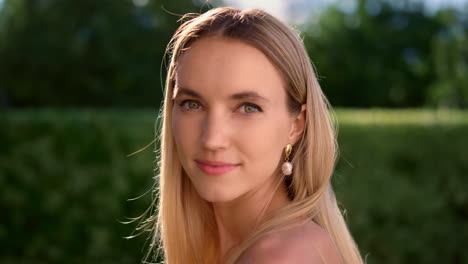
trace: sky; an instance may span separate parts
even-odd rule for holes
[[[328,5],[338,3],[343,9],[352,9],[356,4],[358,0],[280,0],[224,0],[228,4],[242,9],[255,8],[261,8],[284,21],[290,22],[301,23],[305,19],[305,15],[301,16],[301,13],[304,14],[310,13],[313,9],[319,11]],[[438,9],[438,8],[450,6],[461,7],[468,5],[468,0],[405,0],[411,2],[424,2],[430,12]],[[297,9],[293,16],[290,11],[288,11],[287,5],[296,5],[298,10]]]
[[[283,20],[287,20],[288,17],[286,11],[286,4],[284,0],[225,0],[226,3],[233,6],[243,9],[254,8],[260,8]]]

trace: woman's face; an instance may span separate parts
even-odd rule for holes
[[[287,109],[287,97],[280,74],[261,51],[241,41],[219,37],[206,37],[195,41],[179,60],[174,89],[174,102],[172,112],[172,129],[179,159],[184,169],[200,196],[209,202],[228,202],[268,187],[281,172],[282,154],[286,145],[295,143],[303,129],[304,111],[297,115],[290,114]]]

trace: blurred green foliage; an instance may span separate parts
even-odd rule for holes
[[[63,1],[59,0],[4,0],[0,13],[0,108],[93,106],[98,107],[159,107],[165,75],[165,65],[162,60],[166,46],[179,23],[180,15],[189,12],[203,12],[212,7],[222,5],[222,1],[186,0],[100,0]],[[427,12],[422,1],[356,0],[357,6],[355,10],[344,10],[332,5],[319,15],[312,11],[306,24],[297,26],[302,32],[307,49],[318,71],[324,91],[333,106],[360,107],[421,107],[468,108],[468,10],[441,9],[434,13]]]
[[[150,194],[132,202],[126,200],[141,195],[152,188],[155,163],[154,146],[134,156],[126,157],[152,141],[154,134],[153,128],[154,117],[150,112],[108,111],[110,112],[80,111],[57,112],[42,110],[10,113],[6,115],[0,114],[1,127],[0,132],[0,209],[2,216],[0,227],[0,263],[138,263],[143,254],[143,246],[146,240],[142,236],[132,240],[122,238],[131,235],[135,225],[124,225],[120,223],[129,220],[125,217],[135,217],[143,213],[142,208],[149,206]]]
[[[427,12],[423,1],[358,0],[357,10],[350,12],[333,6],[318,16],[311,16],[307,24],[300,26],[307,49],[317,69],[322,87],[333,105],[352,107],[421,107],[468,108],[468,5],[466,10],[441,9],[433,14]]]
[[[468,122],[468,115],[464,112],[415,111],[397,111],[393,114],[380,111],[341,111],[342,120],[339,138],[340,150],[340,161],[336,169],[334,178],[336,195],[348,213],[348,222],[363,255],[367,255],[368,263],[468,263],[468,254],[465,244],[468,238],[468,230],[466,226],[468,219],[468,155],[466,155]],[[397,119],[402,120],[399,125]]]
[[[127,155],[144,147],[153,140],[156,114],[150,111],[114,111],[74,110],[60,111],[42,110],[38,111],[13,111],[0,113],[0,210],[2,214],[0,225],[0,263],[138,263],[145,253],[145,235],[129,240],[122,238],[131,234],[136,224],[124,225],[118,222],[142,214],[149,205],[151,192],[136,201],[130,202],[125,201],[151,190],[156,162],[153,145],[132,157]],[[468,238],[468,231],[465,227],[468,220],[468,158],[466,154],[468,123],[467,111],[426,111],[342,110],[338,108],[340,157],[334,176],[334,184],[339,201],[344,209],[351,229],[363,254],[368,256],[368,263],[468,263],[468,255],[464,243]]]
[[[143,1],[84,0],[76,1],[48,0],[44,1],[30,0],[5,0],[0,11],[0,107],[37,107],[41,106],[58,107],[89,106],[105,107],[114,106],[126,107],[137,106],[159,106],[162,93],[160,71],[166,46],[177,27],[181,15],[190,12],[202,12],[210,7],[201,1],[169,0],[153,0],[142,6],[135,4]]]

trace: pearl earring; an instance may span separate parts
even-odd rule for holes
[[[289,162],[289,157],[292,151],[292,145],[290,144],[288,144],[285,149],[285,161],[282,165],[282,170],[283,174],[287,176],[292,174],[292,171],[293,167],[291,162]]]

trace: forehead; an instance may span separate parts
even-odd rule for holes
[[[254,91],[274,101],[283,99],[285,95],[283,81],[279,72],[266,56],[258,49],[244,42],[237,40],[215,36],[202,38],[194,42],[184,53],[179,60],[176,75],[176,87],[190,88],[207,96],[232,94],[241,91]]]

